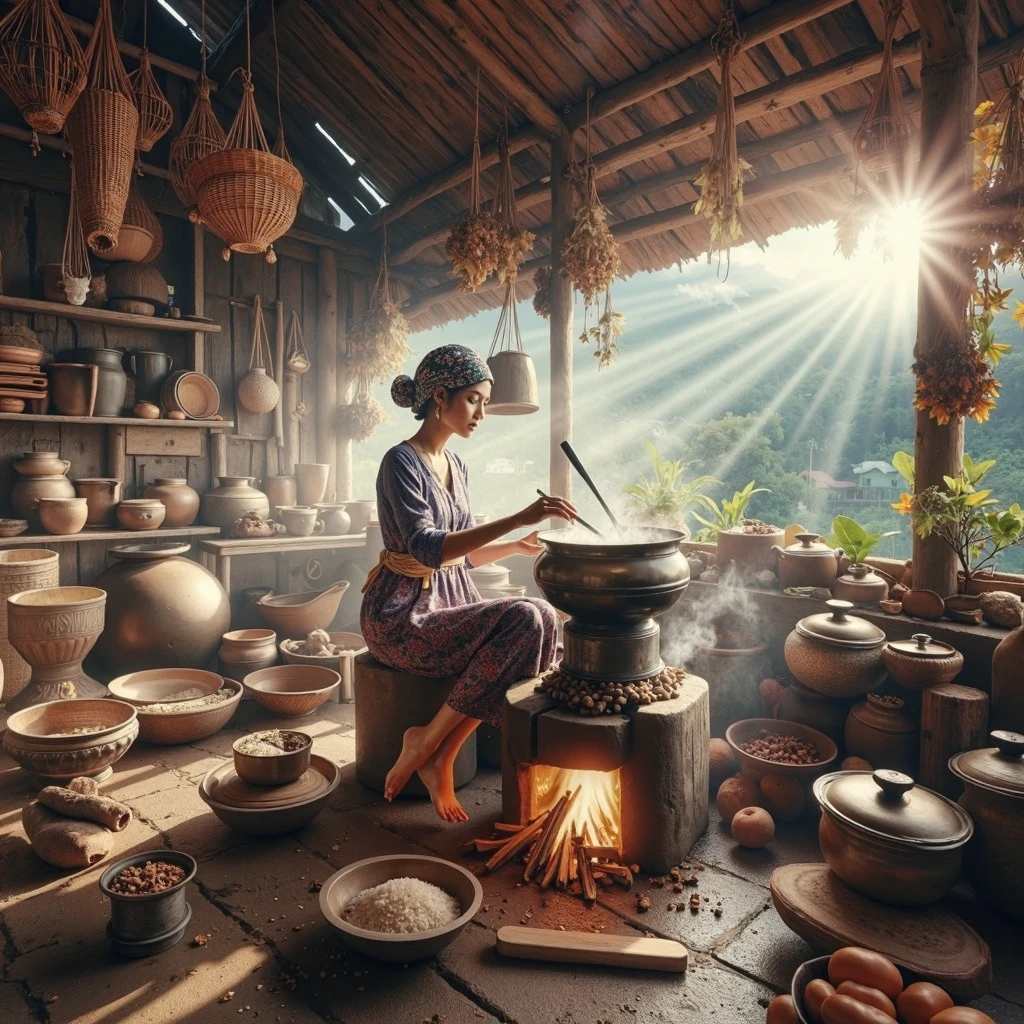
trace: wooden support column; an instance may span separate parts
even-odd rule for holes
[[[348,373],[347,347],[347,332],[349,297],[350,289],[348,279],[343,277],[344,287],[339,287],[337,341],[336,356],[338,404],[347,404],[354,398],[354,382]],[[344,501],[353,498],[353,446],[351,438],[338,431],[336,441],[337,451],[336,500]]]
[[[316,434],[317,461],[330,467],[326,495],[330,496],[337,491],[336,463],[337,450],[334,420],[338,402],[337,374],[338,312],[337,290],[338,284],[335,251],[325,246],[319,249],[318,268],[318,292],[320,312],[320,327],[316,359],[314,363],[317,381]]]
[[[550,448],[549,489],[551,494],[571,498],[571,466],[559,446],[563,440],[572,440],[573,416],[573,291],[571,283],[562,273],[561,250],[563,240],[572,231],[573,191],[566,174],[573,150],[572,134],[567,134],[551,141],[552,266],[550,306]]]
[[[195,224],[193,230],[193,313],[198,316],[205,316],[205,251],[204,230],[201,224]],[[193,337],[193,361],[192,370],[205,373],[206,365],[205,351],[206,333],[197,331]]]
[[[921,71],[922,91],[920,161],[917,181],[926,219],[934,222],[927,245],[921,246],[918,294],[918,319],[915,355],[920,358],[967,341],[966,311],[973,282],[973,268],[962,244],[963,216],[972,199],[973,150],[968,140],[974,124],[978,56],[979,0],[912,0],[921,28]],[[964,444],[964,422],[959,418],[941,427],[925,410],[916,413],[915,452],[915,491],[943,484],[943,477],[959,474]],[[913,586],[930,589],[944,596],[957,592],[957,561],[953,551],[936,538],[913,538]],[[953,225],[943,233],[942,222]]]

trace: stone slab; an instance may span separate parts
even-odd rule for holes
[[[710,825],[692,849],[691,856],[706,864],[712,865],[767,888],[773,870],[783,864],[817,862],[823,861],[817,837],[817,812],[812,812],[802,821],[795,823],[776,822],[776,835],[768,846],[758,850],[745,849],[736,843],[725,823],[720,821],[717,810],[712,807]]]
[[[631,720],[626,714],[618,714],[584,717],[574,712],[560,708],[553,708],[535,717],[536,753],[532,760],[536,763],[564,768],[605,772],[620,768],[628,759],[631,748]]]
[[[502,727],[508,754],[517,762],[536,762],[536,717],[555,707],[558,703],[544,693],[535,691],[539,679],[531,679],[515,684],[507,690],[503,708],[503,720]]]
[[[779,991],[788,992],[796,967],[820,954],[787,927],[772,906],[758,914],[736,935],[727,935],[715,945],[715,955],[718,960],[764,982]]]

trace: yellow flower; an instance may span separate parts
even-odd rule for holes
[[[901,514],[910,514],[913,510],[913,504],[914,500],[912,495],[905,492],[901,492],[900,501],[896,503],[892,503],[891,507]]]

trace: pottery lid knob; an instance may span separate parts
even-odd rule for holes
[[[915,782],[911,777],[903,773],[889,769],[877,769],[872,774],[872,778],[884,795],[889,798],[899,798],[914,788]]]
[[[837,599],[826,601],[826,606],[831,610],[831,616],[834,621],[840,622],[845,621],[847,611],[852,610],[854,606],[852,602]]]
[[[1021,758],[1024,754],[1024,735],[1006,730],[995,730],[990,733],[990,737],[998,749],[1000,755],[1009,758]]]
[[[802,533],[796,535],[796,538],[801,544],[805,548],[809,547],[818,540],[820,535],[813,533]]]
[[[932,639],[930,635],[922,633],[917,633],[912,635],[911,639],[914,640],[919,648],[924,649],[931,643]]]

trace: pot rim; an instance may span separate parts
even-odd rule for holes
[[[125,901],[134,904],[153,902],[173,895],[181,890],[195,877],[198,867],[196,860],[190,855],[184,852],[169,850],[153,850],[131,855],[120,860],[109,866],[101,875],[97,883],[102,893],[112,900]],[[178,884],[160,892],[132,895],[113,892],[109,887],[109,883],[125,868],[145,863],[151,860],[163,860],[186,869],[186,877]]]
[[[574,558],[596,558],[600,559],[629,557],[636,558],[660,555],[681,554],[679,545],[685,538],[681,531],[657,527],[632,527],[630,531],[648,535],[643,539],[617,543],[608,539],[601,539],[594,542],[565,540],[562,535],[567,531],[551,530],[541,532],[537,539],[545,548],[545,554]]]
[[[973,785],[979,789],[1018,801],[1024,797],[1024,791],[1019,784],[1015,789],[1012,785],[1005,785],[967,773],[960,763],[969,754],[999,753],[1002,746],[1020,746],[1024,738],[1019,734],[1009,730],[995,730],[990,733],[990,739],[996,742],[997,746],[980,750],[968,750],[959,752],[950,757],[947,763],[949,770],[967,785]]]
[[[108,554],[115,558],[130,561],[144,561],[168,558],[185,554],[190,550],[191,544],[185,543],[165,542],[152,544],[129,544],[121,545],[108,549]]]

